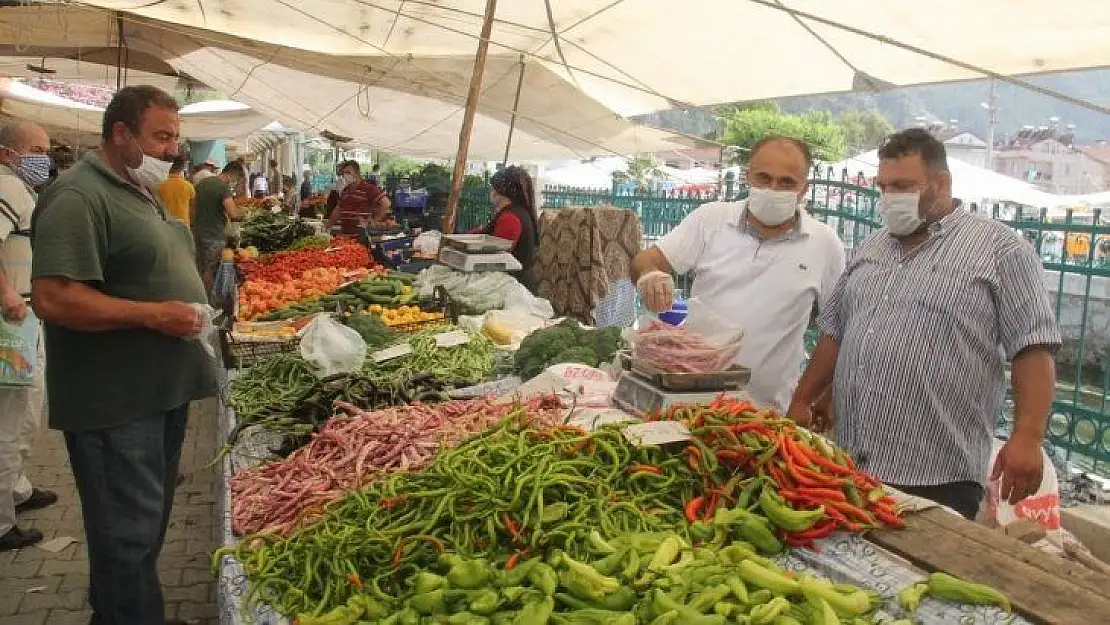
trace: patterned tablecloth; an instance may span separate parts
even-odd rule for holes
[[[781,565],[791,571],[816,573],[838,582],[843,582],[874,590],[889,600],[880,615],[892,620],[904,616],[893,599],[899,590],[923,578],[924,574],[858,535],[836,534],[829,538],[817,541],[821,551],[796,550],[778,558]],[[239,563],[233,557],[225,556],[221,563],[218,585],[218,606],[222,624],[289,625],[290,620],[278,614],[268,606],[252,606],[243,611],[243,600],[247,591],[247,580]],[[1006,614],[995,608],[956,605],[927,598],[922,603],[917,616],[918,622],[927,625],[992,625],[1006,623],[1017,625],[1028,625],[1028,621]],[[229,481],[234,472],[258,462],[265,441],[252,438],[239,445],[223,461],[224,478],[220,502],[224,545],[231,545],[236,541],[231,531]],[[221,412],[220,434],[224,439],[234,426],[234,412],[225,406]]]

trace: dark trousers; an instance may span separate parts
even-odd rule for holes
[[[985,495],[985,488],[977,482],[964,481],[931,486],[902,486],[892,485],[892,487],[905,493],[930,500],[953,509],[965,518],[972,521],[976,519],[980,505]]]
[[[90,568],[89,600],[94,612],[92,623],[99,625],[164,625],[164,602],[157,570],[157,559],[163,544],[172,506],[182,446],[185,435],[188,405],[170,411],[153,415],[122,426],[89,432],[65,432],[65,438],[71,465],[81,502]]]

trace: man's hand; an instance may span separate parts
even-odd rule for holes
[[[812,415],[813,421],[810,429],[816,432],[826,432],[832,429],[834,422],[834,417],[832,397],[831,387],[812,407]]]
[[[795,422],[798,426],[808,428],[815,422],[814,408],[812,402],[799,398],[795,397],[791,402],[786,415]]]
[[[673,305],[675,286],[673,277],[668,273],[661,271],[650,271],[639,278],[635,285],[645,305],[651,312],[658,313],[669,311]]]
[[[1043,457],[1039,438],[1015,433],[1001,448],[995,462],[990,478],[993,482],[1001,477],[1000,492],[1000,499],[1006,500],[1012,505],[1033,494],[1039,489],[1042,479]]]
[[[178,339],[198,335],[201,330],[201,312],[192,305],[182,302],[162,302],[149,305],[150,315],[147,321],[147,328]]]
[[[0,310],[5,320],[12,323],[21,324],[26,317],[27,313],[27,306],[22,296],[11,288],[4,290],[0,304]]]

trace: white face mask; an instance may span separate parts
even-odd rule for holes
[[[888,231],[895,236],[906,236],[913,233],[925,222],[921,216],[919,207],[921,194],[917,192],[911,193],[883,193],[878,202],[878,210]]]
[[[144,155],[141,165],[137,168],[127,168],[130,174],[140,185],[156,190],[159,185],[167,179],[172,163],[148,155]]]
[[[757,220],[766,226],[777,226],[794,217],[797,212],[799,203],[797,193],[792,191],[762,189],[753,187],[749,190],[748,203],[748,209]]]

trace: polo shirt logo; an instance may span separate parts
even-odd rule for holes
[[[807,265],[800,263],[798,266],[798,268],[802,271],[807,271],[808,269]]]

